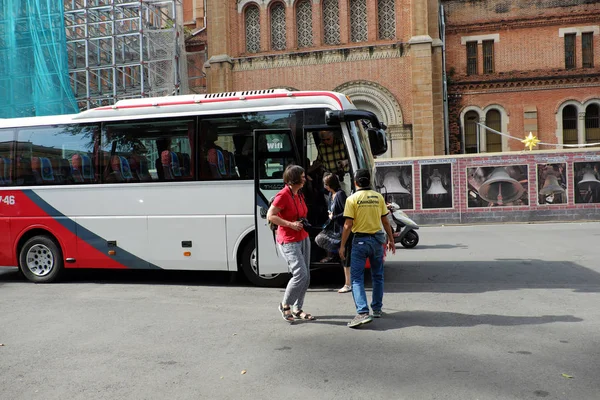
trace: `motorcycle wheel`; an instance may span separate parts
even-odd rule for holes
[[[413,248],[417,245],[419,241],[419,237],[417,233],[414,231],[409,231],[404,238],[401,239],[400,243],[406,248]]]

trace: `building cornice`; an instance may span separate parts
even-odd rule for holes
[[[296,66],[313,65],[357,61],[366,61],[382,59],[389,59],[400,58],[407,55],[408,47],[405,43],[393,43],[395,44],[361,46],[307,51],[264,55],[233,58],[233,71],[246,71],[278,68]]]
[[[572,25],[578,25],[586,23],[598,23],[598,17],[594,14],[588,13],[586,14],[564,15],[559,15],[528,18],[520,18],[486,21],[481,21],[465,24],[453,24],[450,21],[446,26],[446,34],[465,33],[487,31],[499,31],[516,28],[521,29],[561,25],[561,26]]]
[[[600,72],[585,74],[577,74],[557,76],[518,77],[508,78],[495,78],[483,80],[473,80],[471,77],[467,80],[454,80],[449,86],[449,92],[459,92],[464,94],[509,92],[520,91],[547,90],[566,89],[584,87],[600,87]]]

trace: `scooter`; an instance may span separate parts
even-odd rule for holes
[[[395,226],[393,233],[395,243],[399,243],[406,248],[413,248],[419,243],[419,236],[416,231],[420,227],[410,218],[409,218],[405,212],[401,210],[397,203],[388,203],[388,209],[390,210],[391,218]]]

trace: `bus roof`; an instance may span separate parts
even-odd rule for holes
[[[121,100],[111,106],[104,106],[82,112],[78,114],[38,117],[16,118],[0,120],[0,128],[47,125],[54,124],[66,124],[76,122],[111,120],[127,118],[157,117],[180,114],[203,114],[213,112],[231,112],[242,109],[267,109],[277,107],[299,107],[304,108],[311,105],[326,106],[338,109],[354,108],[348,97],[340,93],[325,91],[290,91],[286,89],[270,89],[239,92],[230,92],[209,94],[172,96]]]

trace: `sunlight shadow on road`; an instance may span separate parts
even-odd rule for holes
[[[502,326],[535,325],[562,322],[566,322],[570,323],[583,321],[583,319],[570,315],[515,316],[490,314],[466,314],[450,312],[440,312],[416,310],[417,311],[402,311],[385,313],[383,318],[375,320],[374,322],[361,328],[381,331],[414,327],[471,327],[479,325]]]

